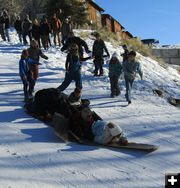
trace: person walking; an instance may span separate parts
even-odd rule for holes
[[[42,44],[45,50],[47,50],[49,47],[48,43],[50,30],[47,19],[45,19],[47,18],[43,19],[43,21],[40,28],[41,28],[41,36]]]
[[[95,67],[94,76],[101,76],[103,75],[103,66],[102,68],[103,62],[103,57],[104,49],[108,57],[109,56],[110,56],[108,51],[104,42],[101,38],[100,34],[98,32],[96,35],[96,40],[94,42],[93,47],[92,56],[94,59],[94,63]],[[98,71],[100,71],[99,75],[98,75]]]
[[[128,56],[128,60],[123,63],[124,76],[125,80],[126,88],[126,92],[125,96],[127,101],[128,101],[128,104],[132,103],[131,102],[131,92],[133,84],[134,81],[136,76],[136,72],[138,72],[141,78],[142,81],[143,71],[142,73],[140,63],[135,60],[136,54],[136,52],[134,51],[130,51]]]
[[[120,88],[118,82],[119,78],[123,71],[123,68],[121,64],[118,59],[116,51],[112,56],[109,64],[109,76],[110,80],[111,92],[111,97],[114,98],[116,96],[120,95],[121,91],[120,93]]]
[[[5,32],[5,20],[2,10],[0,13],[0,34],[3,40],[6,41]]]
[[[122,46],[124,50],[124,51],[125,52],[120,55],[123,57],[123,62],[125,62],[128,58],[129,51],[128,50],[126,45],[125,44]]]
[[[4,18],[5,16],[5,34],[8,41],[9,43],[10,41],[9,29],[10,30],[9,18],[8,14],[5,14]]]
[[[66,42],[68,38],[69,34],[70,30],[71,32],[71,27],[69,21],[69,20],[70,19],[66,18],[62,25],[61,33],[62,35],[62,46],[63,44],[63,47]]]

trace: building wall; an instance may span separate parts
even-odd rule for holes
[[[164,62],[170,64],[180,65],[180,49],[152,49],[151,52],[152,55],[158,58],[164,59],[163,60]]]

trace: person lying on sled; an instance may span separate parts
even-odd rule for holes
[[[125,135],[122,130],[119,126],[114,124],[111,122],[106,122],[101,119],[96,113],[92,111],[87,107],[83,109],[83,110],[73,114],[72,115],[69,119],[69,129],[77,136],[81,139],[88,140],[92,140],[97,143],[104,144],[118,142],[122,144],[127,145],[128,143],[127,137]]]

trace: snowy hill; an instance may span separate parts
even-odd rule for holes
[[[126,133],[129,140],[132,141],[158,145],[159,149],[155,153],[148,154],[131,151],[93,147],[80,145],[73,143],[64,143],[57,138],[54,134],[52,128],[33,118],[27,115],[23,108],[23,95],[22,84],[18,73],[19,71],[18,63],[22,49],[29,47],[18,44],[18,39],[16,34],[13,30],[11,33],[12,42],[10,44],[0,39],[0,137],[0,188],[54,188],[58,187],[63,188],[71,187],[84,188],[100,187],[115,188],[164,188],[165,180],[165,173],[176,173],[180,172],[180,112],[178,108],[170,105],[166,100],[169,95],[180,99],[180,76],[175,69],[169,67],[167,70],[161,67],[156,61],[144,57],[138,54],[144,75],[142,82],[137,75],[132,94],[132,105],[128,106],[125,100],[125,87],[123,78],[120,80],[121,96],[114,98],[110,98],[110,87],[108,75],[108,63],[105,62],[104,67],[105,73],[103,77],[93,77],[92,72],[94,68],[92,60],[83,63],[82,69],[83,79],[83,98],[88,98],[91,102],[91,108],[101,116],[104,120],[111,121],[120,125]],[[35,87],[35,92],[43,88],[58,87],[64,79],[66,53],[62,53],[58,47],[51,47],[48,51],[43,52],[50,58],[47,60],[39,60],[44,64],[40,66],[40,76]],[[123,52],[122,48],[114,49],[110,43],[106,43],[108,49],[111,55],[115,51],[119,54]],[[160,89],[164,91],[165,97],[161,98],[153,94],[152,89]],[[74,88],[74,82],[64,92],[70,94]],[[93,41],[88,38],[87,42],[91,50]]]

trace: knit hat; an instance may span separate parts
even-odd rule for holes
[[[113,137],[118,135],[122,133],[122,130],[119,126],[112,123],[110,123],[114,126],[111,128],[109,126],[109,130],[111,134]]]
[[[118,56],[116,52],[115,51],[112,55],[112,57],[116,57],[117,59],[117,55]]]
[[[136,52],[132,50],[133,51],[130,51],[128,55],[131,56],[136,56]]]
[[[36,18],[34,21],[34,24],[38,24],[38,20]]]

